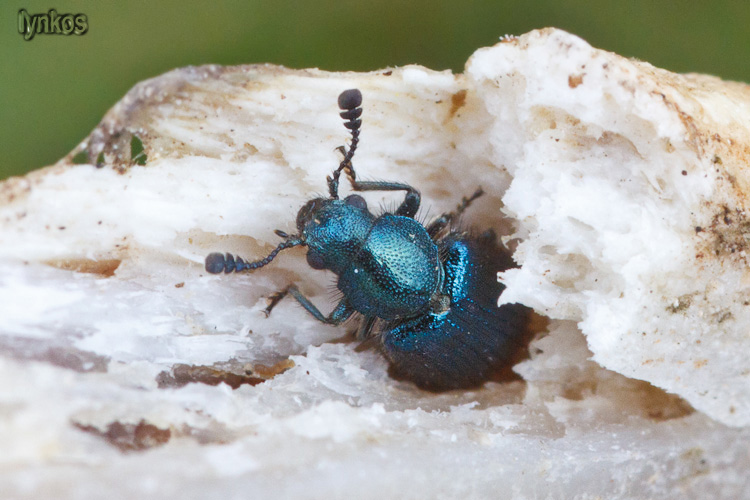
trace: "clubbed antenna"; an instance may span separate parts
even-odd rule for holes
[[[359,140],[360,127],[362,122],[359,118],[362,113],[362,95],[360,89],[350,89],[343,92],[339,95],[338,102],[339,108],[343,110],[339,115],[345,120],[344,125],[351,133],[351,142],[348,152],[343,145],[340,149],[344,155],[344,158],[337,169],[333,173],[332,177],[328,177],[329,191],[332,199],[338,199],[338,186],[340,174],[342,170],[348,169],[351,173],[352,178],[354,178],[354,171],[351,165],[351,161],[356,150]]]
[[[304,244],[300,238],[295,237],[291,237],[280,244],[266,257],[257,261],[251,262],[246,262],[240,257],[236,257],[229,253],[224,254],[215,252],[208,255],[205,260],[205,267],[206,271],[212,274],[239,272],[257,269],[270,263],[279,252],[287,248]]]

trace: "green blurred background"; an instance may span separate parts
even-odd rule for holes
[[[552,25],[575,33],[597,47],[644,60],[674,71],[711,73],[727,79],[750,81],[750,2],[698,1],[469,0],[459,1],[397,0],[342,1],[216,0],[206,2],[175,0],[152,2],[4,1],[0,9],[0,179],[53,163],[68,152],[94,128],[103,115],[133,84],[180,66],[216,63],[227,65],[268,62],[296,68],[315,67],[328,70],[369,70],[412,63],[460,72],[468,56],[477,48],[494,44],[503,34],[521,34],[533,29]],[[23,8],[33,15],[54,8],[60,13],[85,13],[90,27],[84,36],[39,35],[27,43],[18,32],[18,10]]]

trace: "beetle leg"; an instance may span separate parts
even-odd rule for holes
[[[454,211],[442,214],[442,215],[430,223],[426,228],[427,232],[433,238],[438,234],[454,220],[460,216],[471,204],[475,200],[484,194],[484,192],[480,186],[470,197],[463,197],[461,203],[459,203]]]
[[[336,307],[328,316],[324,316],[321,312],[308,298],[303,295],[295,285],[291,285],[284,290],[276,293],[268,297],[269,302],[268,307],[263,311],[267,318],[273,309],[278,303],[282,299],[289,293],[314,317],[321,322],[332,325],[338,325],[350,317],[355,312],[345,299],[342,299]]]
[[[274,293],[266,298],[267,304],[266,308],[263,312],[267,319],[269,317],[271,312],[275,307],[288,293],[288,288],[281,291]]]
[[[370,336],[376,317],[363,317],[359,325],[358,329],[356,333],[356,338],[361,341],[366,339]]]
[[[403,183],[380,181],[357,181],[352,170],[347,169],[347,172],[353,191],[397,191],[402,190],[407,192],[403,201],[394,214],[411,218],[414,218],[419,208],[421,201],[420,193],[413,187]]]

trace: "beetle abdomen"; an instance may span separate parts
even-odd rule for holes
[[[487,380],[491,372],[515,353],[529,317],[529,308],[515,304],[497,307],[497,299],[505,287],[496,280],[496,273],[514,266],[507,252],[496,243],[492,234],[474,237],[464,233],[448,234],[440,243],[441,250],[445,252],[443,292],[450,297],[450,306],[446,311],[430,313],[403,321],[390,322],[381,334],[381,343],[395,375],[411,380],[421,388],[436,391],[477,386]]]

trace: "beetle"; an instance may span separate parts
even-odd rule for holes
[[[514,267],[510,252],[498,243],[492,230],[478,234],[454,229],[454,221],[483,193],[480,187],[473,195],[464,198],[454,211],[446,213],[426,225],[415,219],[421,200],[420,192],[408,183],[358,180],[352,161],[359,142],[362,95],[358,88],[341,92],[338,101],[345,126],[351,133],[350,147],[340,146],[343,160],[327,179],[329,196],[311,199],[299,210],[296,220],[297,234],[275,231],[284,240],[264,258],[251,262],[230,254],[212,253],[205,258],[205,269],[211,274],[251,271],[266,266],[285,248],[307,246],[307,262],[312,268],[334,272],[342,297],[331,313],[326,316],[294,285],[270,297],[267,313],[286,295],[291,294],[316,320],[337,326],[357,313],[361,318],[356,337],[362,341],[374,337],[391,365],[392,375],[413,381],[419,388],[434,391],[476,387],[485,382],[492,373],[513,355],[529,321],[529,309],[518,304],[496,305],[505,286],[497,282],[496,273]],[[338,191],[341,172],[346,174],[353,191],[405,191],[404,199],[396,209],[376,215],[370,211],[364,198],[356,193],[340,199]]]

